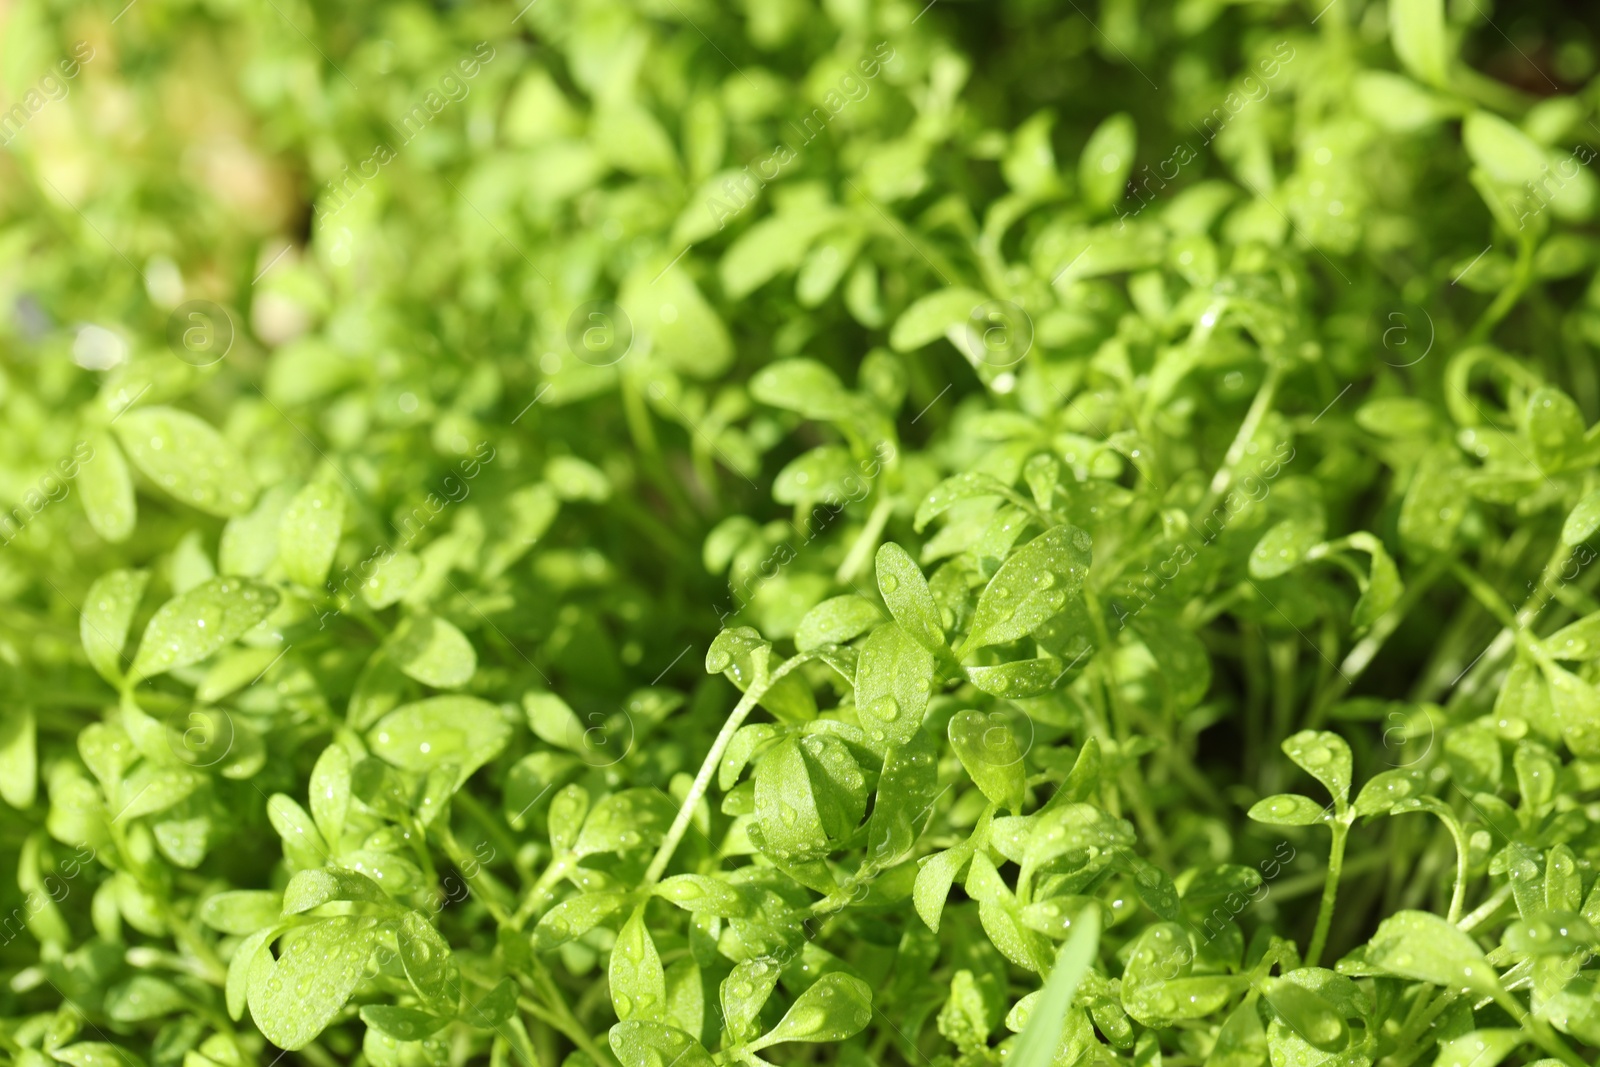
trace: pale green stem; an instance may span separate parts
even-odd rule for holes
[[[1244,457],[1246,450],[1272,406],[1282,375],[1282,364],[1276,360],[1270,360],[1263,381],[1222,462],[1212,480],[1206,496],[1193,515],[1200,520],[1222,499],[1233,479],[1234,470]]]
[[[893,508],[893,500],[886,495],[876,503],[863,528],[836,573],[836,580],[843,584],[851,584],[877,547],[882,531]]]
[[[696,807],[705,794],[727,747],[735,734],[769,687],[801,663],[807,657],[796,657],[784,663],[768,678],[757,677],[732,711],[709,751],[686,796],[674,821],[642,880],[641,888],[647,888],[659,881],[691,821]]]
[[[1304,963],[1305,967],[1316,967],[1326,944],[1335,904],[1349,826],[1342,818],[1331,824],[1332,842],[1322,897],[1311,942]]]

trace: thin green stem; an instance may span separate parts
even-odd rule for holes
[[[768,678],[762,678],[759,673],[729,716],[706,756],[674,821],[643,878],[640,888],[647,888],[659,881],[691,821],[696,807],[704,795],[727,747],[734,735],[769,687],[801,663],[807,657],[796,657],[784,663]]]
[[[1341,820],[1331,824],[1332,836],[1330,855],[1323,892],[1311,941],[1305,960],[1305,967],[1316,967],[1325,947],[1331,923],[1343,863],[1345,847],[1349,826]]]

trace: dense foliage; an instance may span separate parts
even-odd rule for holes
[[[545,0],[456,4],[21,0],[0,8],[0,501],[0,1055],[21,1066],[497,1065],[656,1067],[796,1063],[1160,1067],[1583,1066],[1600,1056],[1600,467],[1600,202],[1595,36],[1560,5],[1414,0],[1087,2],[920,0]]]

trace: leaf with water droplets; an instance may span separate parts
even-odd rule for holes
[[[991,803],[1020,813],[1026,790],[1026,773],[1021,750],[1006,718],[998,713],[987,713],[968,709],[951,717],[948,728],[949,739],[964,769]]]
[[[772,994],[782,970],[777,960],[769,958],[756,958],[739,962],[720,986],[720,998],[725,1026],[734,1042],[743,1044],[757,1036],[760,1011]]]
[[[1540,647],[1553,658],[1568,661],[1586,661],[1600,658],[1600,612],[1596,612],[1562,628],[1540,642]]]
[[[1477,1030],[1439,1043],[1438,1056],[1431,1067],[1495,1067],[1518,1046],[1530,1040],[1529,1035],[1521,1029],[1496,1028]],[[1549,1059],[1538,1063],[1557,1064],[1561,1061]]]
[[[1419,771],[1408,769],[1395,769],[1378,773],[1366,783],[1358,794],[1353,806],[1356,815],[1365,816],[1388,813],[1398,803],[1421,795],[1426,787],[1426,777]]]
[[[286,917],[303,913],[331,901],[357,901],[387,905],[390,899],[378,884],[361,873],[335,867],[300,870],[290,880],[283,894],[282,915]]]
[[[635,1019],[662,1023],[665,1019],[666,999],[665,975],[653,941],[645,925],[645,904],[641,902],[619,932],[611,953],[608,974],[612,1003],[619,1020]]]
[[[622,1067],[715,1067],[715,1061],[695,1037],[672,1026],[657,1022],[638,1020],[626,1020],[613,1025],[608,1033],[608,1041]]]
[[[1280,577],[1299,566],[1305,559],[1308,552],[1323,540],[1324,528],[1320,515],[1288,517],[1270,528],[1256,544],[1249,557],[1248,568],[1251,577],[1262,580]]]
[[[692,913],[702,913],[724,917],[746,917],[754,913],[750,901],[727,882],[709,875],[683,874],[664,879],[654,887],[654,894]]]
[[[1443,918],[1428,912],[1401,911],[1383,921],[1365,949],[1366,962],[1392,974],[1452,989],[1465,988],[1484,996],[1504,995],[1497,974],[1471,936]]]
[[[199,909],[198,916],[202,922],[213,929],[238,936],[248,935],[272,925],[280,918],[282,905],[281,893],[263,890],[234,890],[211,895],[204,900]]]
[[[890,747],[886,753],[880,775],[867,837],[867,862],[879,869],[890,867],[911,854],[919,830],[919,823],[927,818],[937,797],[938,775],[938,750],[933,738],[927,732],[919,731],[906,744]]]
[[[511,727],[499,707],[474,697],[454,695],[436,697],[401,706],[383,717],[368,731],[368,741],[374,754],[398,768],[423,773],[447,762],[458,766],[458,784],[499,753],[511,737]]]
[[[1064,525],[1049,529],[1015,551],[997,571],[980,597],[968,635],[959,649],[961,655],[983,646],[1004,643],[1027,635],[1062,610],[1069,598],[1077,595],[1091,562],[1089,535],[1076,527]]]
[[[991,1028],[990,1013],[982,991],[970,970],[957,970],[951,981],[949,995],[938,1015],[938,1028],[940,1033],[958,1047],[964,1056],[979,1057],[988,1052],[988,1039]],[[1014,1053],[1007,1063],[1015,1065]]]
[[[920,866],[914,883],[913,902],[919,916],[934,934],[939,931],[942,913],[954,881],[973,854],[973,846],[969,840],[955,847],[920,859]]]
[[[1503,771],[1503,755],[1499,738],[1492,729],[1474,724],[1465,724],[1450,731],[1444,738],[1444,754],[1453,779],[1468,795],[1486,791],[1493,792],[1499,789]]]
[[[808,418],[827,421],[848,417],[856,408],[856,397],[847,390],[834,372],[822,363],[811,359],[788,359],[770,363],[754,374],[749,383],[750,395],[759,401],[775,407],[794,411]]]
[[[77,1043],[51,1049],[50,1056],[55,1060],[76,1067],[143,1067],[144,1060],[128,1049],[107,1042],[91,1041]],[[20,1055],[14,1062],[20,1065],[24,1062]],[[25,1054],[34,1050],[21,1048],[20,1053]],[[40,1055],[40,1062],[47,1063],[51,1062]]]
[[[677,806],[673,799],[659,789],[635,788],[607,795],[593,806],[573,847],[574,854],[585,856],[606,852],[622,853],[656,847],[677,814]]]
[[[263,954],[271,955],[267,945],[288,927],[282,924],[273,924],[245,937],[237,946],[229,962],[225,983],[225,999],[228,1012],[231,1018],[239,1021],[246,1007],[250,974],[257,957]]]
[[[876,571],[879,590],[896,622],[914,640],[936,656],[948,656],[949,652],[940,620],[940,615],[926,580],[917,564],[901,546],[893,542],[885,542],[876,554]]]
[[[1328,809],[1303,796],[1292,794],[1279,794],[1259,800],[1249,809],[1248,817],[1255,821],[1271,825],[1298,826],[1314,825],[1325,820],[1329,813]]]
[[[108,990],[104,1000],[104,1011],[114,1022],[129,1023],[145,1021],[183,1010],[188,1007],[189,1001],[175,986],[153,975],[138,974]]]
[[[822,601],[810,609],[802,619],[795,633],[795,646],[798,651],[805,652],[827,645],[844,643],[852,640],[882,621],[881,611],[870,601],[853,593]]]
[[[932,654],[896,623],[887,623],[877,628],[862,646],[856,669],[856,699],[858,719],[876,748],[904,744],[920,729],[933,686],[936,662]]]
[[[427,1008],[441,1015],[454,1015],[460,998],[460,980],[448,943],[421,914],[415,911],[405,911],[395,932],[404,971],[413,989]]]
[[[989,473],[969,471],[949,477],[928,493],[919,504],[913,522],[914,530],[919,533],[936,517],[959,502],[986,497],[1000,496],[1018,505],[1026,505],[1027,500]]]
[[[216,576],[163,603],[147,625],[129,675],[130,679],[143,679],[204,660],[260,623],[278,605],[279,594],[272,588],[247,579]]]
[[[532,934],[532,948],[537,951],[550,950],[584,934],[595,927],[605,923],[628,907],[632,899],[630,892],[606,890],[581,894],[561,902],[541,917]]]
[[[1041,695],[1054,689],[1067,676],[1067,667],[1059,660],[1051,656],[987,666],[967,666],[962,669],[968,681],[981,691],[1003,699],[1017,700]]]
[[[255,1023],[268,1040],[281,1049],[294,1050],[307,1046],[335,1019],[361,979],[374,945],[377,928],[376,919],[353,916],[338,916],[293,929],[286,934],[276,960],[270,951],[258,951],[251,962],[248,980],[248,1004]]]
[[[1403,499],[1398,519],[1398,531],[1404,544],[1428,551],[1445,552],[1454,544],[1457,530],[1466,516],[1468,497],[1462,482],[1462,470],[1454,448],[1441,446],[1425,455],[1413,474]]]
[[[320,589],[326,578],[339,542],[345,510],[345,497],[336,485],[326,481],[316,481],[302,488],[289,503],[280,516],[278,535],[278,556],[289,579],[309,589]]]
[[[1564,521],[1561,536],[1562,543],[1568,546],[1576,546],[1588,540],[1600,527],[1600,488],[1587,493],[1570,512]]]
[[[111,684],[118,685],[122,678],[122,652],[130,625],[149,580],[149,572],[140,570],[116,570],[104,574],[91,585],[84,602],[79,628],[86,655],[92,667]]]
[[[359,1012],[361,1020],[379,1032],[400,1041],[412,1042],[420,1041],[439,1030],[448,1022],[447,1018],[412,1008],[379,1004],[363,1005]]]
[[[152,482],[178,500],[207,513],[225,518],[245,513],[255,499],[256,488],[248,467],[236,449],[209,424],[190,413],[163,406],[148,406],[128,412],[114,424],[117,435],[131,462]]]
[[[1306,730],[1291,736],[1283,742],[1282,749],[1289,758],[1324,785],[1340,807],[1347,801],[1352,780],[1352,757],[1347,743],[1339,735],[1325,731]]]
[[[828,852],[828,837],[813,789],[805,755],[797,738],[788,738],[763,755],[757,766],[754,779],[756,816],[766,848],[779,859],[807,860],[820,858]]]
[[[351,796],[351,761],[348,751],[336,741],[325,749],[313,769],[308,789],[311,813],[323,838],[332,847],[336,847],[342,835]]]
[[[836,971],[824,975],[798,997],[777,1025],[748,1047],[752,1051],[785,1042],[828,1042],[845,1040],[865,1028],[872,1016],[872,989],[862,980],[846,973]]]
[[[108,542],[119,543],[124,541],[132,534],[137,518],[137,505],[132,478],[122,451],[108,434],[102,432],[93,434],[89,442],[90,457],[79,466],[77,479],[87,517],[97,533]]]
[[[471,642],[455,625],[440,617],[430,614],[408,616],[396,630],[390,641],[389,654],[404,674],[427,685],[437,688],[458,688],[470,681],[477,668],[477,657]]]
[[[1336,1052],[1342,1050],[1351,1035],[1342,1011],[1307,986],[1299,970],[1278,978],[1268,978],[1263,981],[1263,998],[1276,1016],[1274,1032],[1269,1032],[1269,1041],[1276,1045],[1289,1046],[1296,1042],[1323,1052]],[[1305,1048],[1290,1048],[1287,1058],[1291,1063],[1309,1057]]]

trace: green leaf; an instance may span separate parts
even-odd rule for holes
[[[532,934],[532,947],[537,951],[546,951],[581,936],[597,926],[605,924],[629,907],[633,898],[628,892],[607,890],[582,894],[561,902],[541,917]]]
[[[21,810],[33,805],[36,795],[38,778],[37,729],[34,711],[30,708],[22,708],[0,716],[0,797],[12,807]]]
[[[290,880],[283,893],[282,915],[286,917],[303,913],[330,901],[356,901],[387,904],[390,900],[381,887],[371,879],[356,871],[330,867],[298,871]]]
[[[635,1020],[661,1022],[665,1020],[666,1004],[665,974],[654,944],[644,922],[645,906],[642,902],[619,932],[611,953],[608,976],[613,1007],[620,1021]]]
[[[861,635],[882,620],[882,614],[872,602],[854,594],[847,594],[823,601],[809,610],[799,624],[794,637],[796,649],[803,652],[834,644],[843,644]]]
[[[902,861],[912,853],[919,831],[919,823],[927,819],[938,796],[938,747],[928,733],[919,731],[905,744],[889,747],[880,773],[872,815],[868,825],[867,854],[870,863],[879,868],[886,868]]]
[[[750,380],[750,394],[758,401],[775,407],[794,411],[808,418],[825,421],[847,418],[856,410],[856,399],[843,385],[833,371],[817,361],[808,359],[792,359],[771,363],[757,372]]]
[[[1576,546],[1588,540],[1600,527],[1600,488],[1586,494],[1571,511],[1564,521],[1561,534],[1562,543],[1569,546]]]
[[[936,664],[933,655],[896,623],[888,623],[877,628],[862,646],[856,669],[856,697],[858,718],[874,742],[891,745],[904,745],[920,730],[933,686]]]
[[[290,1051],[307,1046],[335,1019],[360,981],[375,943],[377,920],[343,915],[289,930],[275,960],[271,951],[258,951],[251,960],[248,981],[248,1003],[252,1018],[264,1036],[276,1046]]]
[[[279,920],[282,907],[282,895],[276,892],[263,890],[233,890],[215,894],[206,898],[199,909],[199,919],[207,925],[222,932],[239,936],[245,936],[267,928]]]
[[[176,986],[154,976],[139,974],[107,991],[104,1004],[106,1015],[115,1022],[130,1023],[146,1021],[186,1010],[190,1002]]]
[[[1381,923],[1366,949],[1366,961],[1391,974],[1448,988],[1467,988],[1487,997],[1504,995],[1497,974],[1475,941],[1455,925],[1432,913],[1401,910]]]
[[[909,554],[895,542],[886,542],[877,550],[876,567],[878,587],[893,617],[905,633],[938,657],[949,655],[938,610],[923,574]]]
[[[148,623],[129,674],[130,680],[146,678],[204,660],[260,623],[277,605],[279,597],[274,589],[246,579],[221,577],[210,579],[163,604]]]
[[[821,977],[798,997],[776,1026],[747,1047],[752,1051],[785,1042],[827,1042],[844,1040],[863,1030],[872,1019],[872,992],[865,981],[842,972],[832,972]]]
[[[370,574],[361,585],[361,592],[368,605],[376,610],[382,610],[400,601],[415,584],[423,573],[423,562],[415,554],[404,551],[387,553],[372,565]]]
[[[692,1036],[674,1027],[653,1021],[627,1020],[616,1024],[609,1030],[608,1041],[622,1067],[714,1067],[715,1062],[702,1045]]]
[[[1325,731],[1306,730],[1291,736],[1282,743],[1282,749],[1291,760],[1325,786],[1341,810],[1348,798],[1353,774],[1351,753],[1348,745],[1339,735]]]
[[[966,710],[956,714],[949,722],[948,733],[953,749],[970,777],[992,804],[1020,813],[1026,790],[1026,773],[1023,763],[1023,754],[1006,719],[1000,714]]]
[[[906,352],[920,348],[954,331],[965,329],[974,313],[990,299],[985,293],[969,288],[951,287],[925,295],[910,305],[896,321],[890,332],[890,345],[895,351]]]
[[[138,1055],[127,1049],[105,1042],[79,1042],[67,1046],[53,1049],[50,1054],[56,1060],[69,1064],[73,1067],[143,1067],[144,1062]]]
[[[1438,1056],[1432,1067],[1495,1067],[1518,1046],[1529,1040],[1529,1036],[1521,1029],[1480,1029],[1464,1035],[1439,1042]],[[1560,1061],[1545,1060],[1538,1062],[1553,1064]]]
[[[415,911],[407,911],[401,916],[396,932],[400,958],[406,976],[413,990],[428,1009],[440,1015],[454,1015],[460,999],[460,984],[447,942],[422,915]]]
[[[1308,552],[1323,540],[1324,528],[1320,518],[1292,517],[1281,521],[1269,529],[1252,550],[1248,566],[1250,575],[1260,581],[1279,577],[1299,566],[1305,559]]]
[[[186,412],[163,406],[148,406],[127,412],[114,424],[117,435],[132,462],[150,481],[178,500],[206,513],[225,518],[246,513],[256,497],[256,488],[247,466],[233,446],[206,422]]]
[[[777,275],[797,269],[811,243],[824,231],[834,225],[837,217],[833,211],[810,210],[782,213],[763,219],[753,225],[729,246],[718,267],[724,293],[731,299],[741,299]]]
[[[1546,472],[1557,472],[1582,455],[1585,449],[1585,420],[1575,401],[1561,390],[1546,386],[1537,390],[1528,398],[1525,419],[1526,430],[1533,453],[1532,459]],[[1540,174],[1545,172],[1542,158]]]
[[[345,509],[345,497],[338,487],[326,481],[317,481],[306,486],[297,493],[281,514],[278,533],[278,554],[289,580],[313,590],[320,589],[325,581],[340,539]]]
[[[1543,649],[1553,658],[1569,661],[1585,661],[1600,658],[1600,613],[1594,613],[1564,627],[1540,642]]]
[[[325,841],[336,846],[342,836],[351,796],[351,774],[352,764],[349,754],[341,744],[333,743],[324,750],[313,768],[309,785],[309,800],[312,816]]]
[[[511,976],[504,977],[483,997],[463,1010],[462,1017],[475,1026],[488,1029],[497,1029],[515,1016],[517,1008],[518,985]]]
[[[808,766],[799,738],[789,738],[767,752],[758,763],[754,777],[756,814],[766,845],[780,859],[808,860],[821,857],[828,852],[828,837],[813,789]]]
[[[1362,787],[1353,805],[1355,815],[1364,816],[1390,813],[1401,802],[1421,796],[1427,785],[1425,776],[1417,771],[1406,769],[1394,769],[1377,774]]]
[[[1133,118],[1125,112],[1119,112],[1103,120],[1090,135],[1079,159],[1079,186],[1085,201],[1100,212],[1108,211],[1123,200],[1128,177],[1133,168],[1137,146],[1136,128]]]
[[[468,683],[476,671],[477,659],[475,650],[464,634],[447,620],[433,615],[411,615],[403,621],[392,637],[389,652],[399,669],[409,677],[436,688],[457,688]]]
[[[677,803],[659,789],[635,788],[608,795],[600,800],[589,814],[572,849],[578,856],[585,856],[605,852],[623,852],[656,847],[677,813]]]
[[[420,1041],[441,1029],[449,1020],[417,1009],[389,1005],[371,1004],[362,1006],[359,1014],[363,1022],[380,1032],[397,1040],[411,1042]]]
[[[447,762],[458,766],[458,783],[465,781],[473,772],[499,754],[511,736],[511,727],[498,707],[476,698],[463,696],[439,696],[399,707],[379,720],[367,734],[374,754],[404,770],[426,772]]]
[[[108,434],[101,432],[90,436],[91,458],[79,466],[78,483],[87,517],[97,533],[106,540],[115,543],[122,543],[133,533],[137,517],[137,505],[132,478],[124,454]]]
[[[1024,503],[1021,497],[991,474],[969,471],[947,478],[927,494],[918,505],[913,524],[915,530],[920,533],[933,519],[955,505],[964,501],[994,496],[999,496],[1018,504]]]
[[[1446,36],[1443,0],[1391,0],[1389,8],[1390,33],[1395,52],[1409,72],[1426,83],[1442,88],[1447,85],[1449,56]]]
[[[1291,1033],[1288,1040],[1297,1039],[1314,1049],[1326,1052],[1340,1052],[1348,1041],[1350,1034],[1341,1010],[1303,983],[1311,980],[1304,971],[1293,971],[1280,978],[1269,978],[1264,981],[1263,998],[1272,1010]],[[1303,1055],[1310,1050],[1296,1050]]]
[[[1051,1067],[1060,1041],[1067,1014],[1079,987],[1095,960],[1101,925],[1098,910],[1092,903],[1072,925],[1072,933],[1061,947],[1038,998],[1030,1007],[1028,1019],[1007,1060],[1009,1067]]]
[[[1257,802],[1249,809],[1248,816],[1253,820],[1271,825],[1299,826],[1312,825],[1326,821],[1329,815],[1329,810],[1306,797],[1292,794],[1277,794]]]
[[[1512,186],[1539,181],[1546,169],[1544,154],[1537,144],[1514,125],[1487,111],[1477,110],[1466,116],[1462,126],[1462,141],[1473,162],[1497,182]]]
[[[86,596],[80,621],[80,636],[89,662],[102,677],[113,685],[120,685],[122,678],[122,653],[133,618],[148,583],[149,572],[137,570],[115,570],[101,576],[90,588]]]
[[[960,649],[960,655],[985,646],[1008,642],[1028,635],[1061,610],[1069,598],[1077,595],[1091,563],[1089,534],[1075,527],[1063,525],[1049,529],[1014,552],[993,576],[979,600],[969,631]]]
[[[725,1027],[734,1041],[743,1044],[757,1037],[760,1011],[770,997],[781,974],[781,968],[772,959],[758,958],[739,962],[720,986],[720,999]]]

